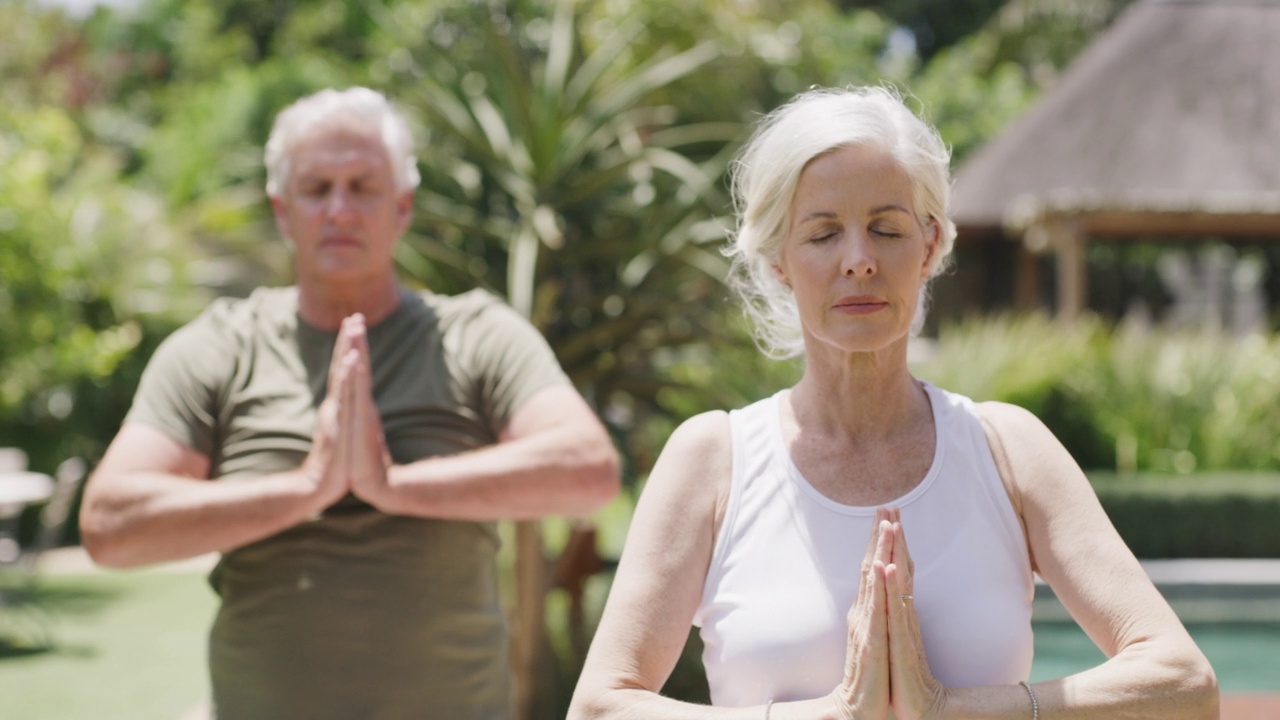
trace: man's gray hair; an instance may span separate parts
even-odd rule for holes
[[[364,133],[375,132],[386,150],[398,191],[413,190],[420,182],[412,135],[407,122],[384,95],[365,87],[353,87],[343,90],[326,89],[295,101],[276,116],[265,150],[267,177],[266,190],[269,197],[280,197],[289,182],[294,149],[318,129],[342,128]]]

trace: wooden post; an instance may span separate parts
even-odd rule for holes
[[[1076,223],[1072,222],[1056,222],[1049,228],[1052,244],[1056,251],[1057,303],[1057,317],[1064,322],[1071,322],[1080,317],[1087,305],[1088,280],[1087,275],[1087,242]]]
[[[520,720],[536,720],[540,699],[540,692],[546,689],[546,675],[545,597],[547,586],[547,564],[543,553],[541,527],[539,521],[521,521],[516,523],[515,587],[516,599],[515,626],[512,630],[512,663],[514,671],[516,718]]]
[[[1019,312],[1029,312],[1039,308],[1041,301],[1042,280],[1039,255],[1031,250],[1024,244],[1019,244],[1016,253],[1016,267],[1014,305]]]
[[[1018,285],[1016,289],[1020,306],[1026,296],[1037,289],[1038,272],[1031,272],[1029,266],[1035,262],[1031,255],[1051,251],[1055,253],[1056,296],[1057,302],[1056,313],[1058,318],[1065,322],[1075,321],[1087,307],[1087,241],[1078,218],[1063,218],[1042,218],[1026,228],[1023,237],[1023,252],[1026,257],[1021,263]]]

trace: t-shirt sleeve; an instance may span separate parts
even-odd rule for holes
[[[211,309],[164,340],[153,355],[144,371],[126,420],[144,423],[163,432],[179,442],[213,458],[216,450],[219,411],[228,379],[234,372],[234,354],[231,347],[233,340],[222,331],[215,309]]]
[[[458,351],[463,372],[468,375],[478,408],[496,434],[505,428],[520,405],[540,389],[570,382],[545,339],[532,325],[514,310],[493,296],[486,294],[486,300],[460,325]]]

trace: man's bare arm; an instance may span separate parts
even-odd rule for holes
[[[553,515],[569,516],[584,515],[602,506],[615,496],[619,487],[619,459],[603,426],[575,389],[566,384],[549,387],[535,393],[517,409],[497,444],[467,453],[428,459],[388,469],[384,485],[355,492],[384,512],[425,517],[478,520],[527,519]]]

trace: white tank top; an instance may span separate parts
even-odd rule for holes
[[[694,619],[705,647],[703,659],[714,706],[739,706],[815,698],[827,694],[841,682],[845,665],[848,612],[854,600],[875,508],[841,505],[818,492],[797,470],[783,441],[778,394],[730,414],[732,433],[732,480],[727,510],[717,538],[700,605]],[[992,458],[983,428],[970,399],[924,384],[933,409],[937,440],[933,463],[919,486],[887,505],[898,505],[915,566],[914,596],[931,673],[949,687],[1015,683],[1028,678],[1033,657],[1031,610],[1034,588],[1029,556],[1020,524]]]

